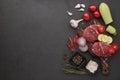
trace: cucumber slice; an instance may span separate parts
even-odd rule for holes
[[[113,35],[117,35],[116,29],[112,26],[110,24],[106,29],[106,31]]]
[[[113,40],[111,36],[103,35],[101,37],[101,41],[106,43],[110,44],[114,41]]]
[[[99,7],[99,10],[104,21],[106,25],[112,23],[113,21],[110,10],[109,6],[105,3],[101,3]]]
[[[110,44],[114,41],[113,40],[111,36],[108,36],[107,43]]]
[[[102,41],[102,36],[103,38],[104,34],[99,34],[98,37],[98,41]]]
[[[108,40],[108,36],[107,35],[103,35],[102,38],[102,42],[106,42],[106,44]]]

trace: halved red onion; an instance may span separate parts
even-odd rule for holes
[[[84,45],[86,46],[79,46],[79,50],[83,52],[89,51],[88,50],[88,45]]]
[[[86,39],[84,37],[80,37],[78,40],[78,45],[81,46],[85,46],[86,44]]]

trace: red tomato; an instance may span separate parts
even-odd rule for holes
[[[98,30],[100,33],[104,33],[105,31],[105,27],[103,26],[98,26]]]
[[[100,12],[99,11],[95,11],[93,14],[95,18],[100,18]]]
[[[114,43],[111,45],[116,52],[118,49],[118,44]]]
[[[113,47],[110,47],[108,51],[108,55],[109,53],[110,55],[115,53],[115,51]]]
[[[95,4],[91,4],[89,7],[89,9],[91,12],[95,12],[97,9],[96,5]]]
[[[88,13],[84,13],[82,17],[84,20],[89,21],[90,19],[90,14]]]

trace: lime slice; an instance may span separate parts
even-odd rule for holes
[[[110,44],[114,41],[113,40],[111,36],[108,36],[107,43]]]
[[[102,41],[102,36],[103,38],[104,34],[99,34],[98,37],[98,41]]]
[[[103,43],[104,42],[108,42],[108,36],[107,35],[103,35],[101,39]]]
[[[111,34],[116,35],[117,34],[116,30],[113,26],[109,25],[106,29],[106,31],[110,33]]]

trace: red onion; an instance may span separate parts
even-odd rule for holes
[[[80,37],[78,40],[78,45],[81,46],[85,46],[86,44],[86,39],[84,37]]]
[[[86,46],[79,46],[79,50],[83,52],[89,51],[88,50],[88,45],[84,45]]]

